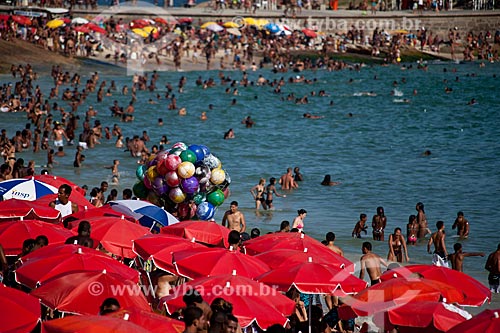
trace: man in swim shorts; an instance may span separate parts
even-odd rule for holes
[[[64,145],[63,142],[63,137],[67,139],[65,140],[68,140],[65,130],[64,130],[59,122],[56,122],[55,126],[53,130],[54,146],[57,147],[61,147]]]
[[[488,279],[490,290],[495,293],[500,293],[500,243],[499,243],[496,251],[491,253],[488,257],[487,261],[485,265],[485,269],[489,271]]]

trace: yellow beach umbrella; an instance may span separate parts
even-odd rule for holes
[[[141,29],[143,30],[147,33],[149,34],[151,33],[155,33],[157,32],[157,28],[153,26],[147,26]]]
[[[55,19],[48,22],[47,22],[46,26],[51,29],[59,28],[60,27],[65,24],[63,20],[57,19]]]
[[[144,38],[148,37],[150,35],[147,32],[142,29],[138,28],[134,28],[133,30],[132,28],[132,32],[133,32],[138,35]]]
[[[201,29],[207,29],[205,28],[211,25],[215,25],[213,24],[217,25],[217,23],[212,21],[208,22],[207,22],[202,25],[201,24]]]
[[[258,21],[253,18],[249,17],[246,18],[244,18],[244,22],[248,25],[257,25],[256,22]]]
[[[231,21],[227,22],[226,22],[222,25],[226,28],[240,28],[240,25],[235,22]]]
[[[270,22],[266,19],[259,19],[257,20],[256,20],[254,25],[256,25],[258,27],[262,27],[269,23]]]

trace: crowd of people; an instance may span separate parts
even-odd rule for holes
[[[185,20],[181,22],[158,21],[147,37],[133,37],[129,32],[133,27],[133,22],[111,16],[100,23],[99,33],[78,31],[78,25],[69,24],[53,29],[46,27],[47,19],[41,17],[32,19],[32,26],[24,26],[11,19],[0,21],[0,37],[6,40],[21,39],[51,51],[61,53],[71,57],[93,57],[100,53],[105,54],[102,60],[141,65],[149,63],[156,66],[171,60],[175,69],[180,70],[183,64],[205,62],[207,69],[255,69],[265,65],[271,66],[277,71],[301,71],[305,69],[324,68],[335,70],[345,68],[345,63],[334,58],[335,53],[348,51],[350,46],[368,48],[373,56],[379,56],[382,52],[386,54],[385,61],[389,63],[399,62],[403,48],[418,48],[438,52],[444,45],[448,46],[452,58],[459,60],[456,50],[463,51],[463,60],[483,59],[490,61],[498,61],[498,49],[493,46],[500,40],[500,32],[485,31],[480,33],[457,31],[457,27],[451,27],[447,36],[440,35],[421,27],[412,31],[395,33],[378,28],[370,31],[361,26],[348,28],[344,31],[338,31],[331,33],[308,35],[302,32],[302,28],[317,29],[305,20],[292,28],[288,27],[280,33],[270,33],[261,26],[247,24],[240,28],[237,36],[222,28],[225,23],[221,20],[217,21],[222,30],[217,32],[201,28],[203,21]],[[294,51],[302,51],[317,53],[318,59],[314,61],[308,58],[299,57]]]

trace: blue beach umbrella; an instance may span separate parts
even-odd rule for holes
[[[50,194],[54,194],[58,192],[57,188],[53,186],[40,181],[36,180],[32,178],[27,179],[25,178],[17,178],[0,182],[0,200],[15,199],[25,200],[29,201],[33,201],[46,195]]]
[[[135,200],[118,200],[109,202],[109,204],[113,210],[136,218],[140,223],[142,225],[159,232],[161,227],[171,225],[179,222],[175,217],[163,209],[147,201]]]
[[[269,23],[265,25],[264,28],[272,33],[276,33],[280,31],[281,30],[279,26],[277,24],[273,23]]]

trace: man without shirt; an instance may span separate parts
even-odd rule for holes
[[[447,260],[448,254],[446,248],[445,241],[444,222],[439,220],[436,224],[438,231],[434,232],[428,242],[427,249],[428,253],[431,253],[430,250],[431,245],[434,245],[433,259],[433,264],[437,266],[443,266],[448,267]]]
[[[372,244],[369,242],[364,242],[362,246],[362,251],[363,255],[360,260],[361,265],[360,270],[359,278],[364,280],[365,268],[371,281],[372,286],[380,282],[380,277],[382,273],[381,266],[388,267],[387,263],[378,255],[372,252]]]
[[[235,230],[241,233],[245,232],[246,228],[246,222],[243,213],[238,210],[238,201],[232,201],[230,205],[230,209],[226,211],[223,217],[222,222],[222,226],[226,226],[231,230]]]

